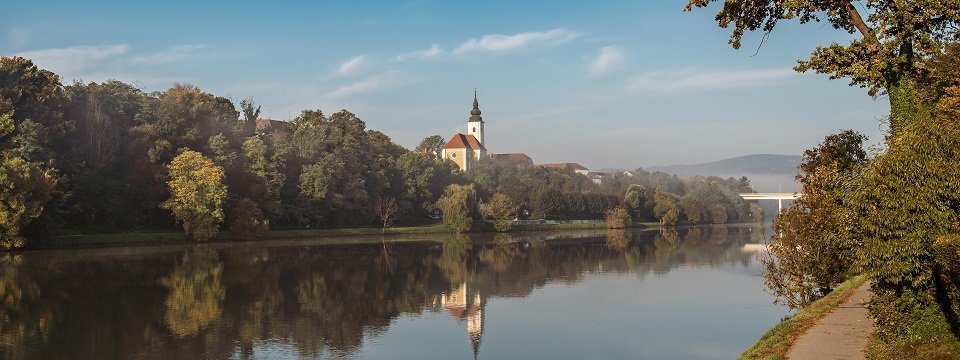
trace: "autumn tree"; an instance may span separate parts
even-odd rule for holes
[[[437,207],[442,213],[444,224],[448,225],[454,233],[460,234],[469,231],[473,224],[474,217],[476,212],[476,193],[474,184],[463,185],[451,184],[445,189],[443,194],[437,202]]]
[[[494,229],[499,232],[503,232],[510,231],[512,224],[512,219],[516,211],[516,207],[510,197],[504,194],[499,193],[495,193],[485,205],[484,211],[486,216],[494,221]]]
[[[816,48],[809,59],[800,61],[794,70],[829,74],[831,79],[846,78],[853,84],[867,89],[870,95],[887,94],[890,106],[890,134],[895,137],[909,124],[929,114],[929,110],[917,94],[915,76],[923,70],[923,60],[941,52],[945,41],[954,38],[960,18],[960,0],[927,0],[905,1],[894,0],[848,1],[819,1],[729,0],[724,2],[716,17],[720,28],[733,28],[729,43],[739,50],[744,34],[749,31],[763,31],[768,36],[780,21],[795,20],[802,24],[825,21],[838,30],[858,36],[846,44],[835,43]],[[718,0],[689,0],[685,10],[689,11],[696,7],[706,7]]]
[[[227,196],[227,189],[223,182],[224,170],[198,152],[186,149],[167,166],[170,178],[167,183],[171,197],[160,206],[165,209],[170,210],[181,224],[186,235],[197,240],[207,240],[218,232],[219,224],[224,220],[223,203]]]
[[[680,197],[661,188],[659,188],[655,191],[654,198],[655,205],[653,210],[655,215],[659,220],[661,225],[671,226],[676,224],[679,219],[681,211],[679,202],[679,198]]]
[[[855,217],[844,198],[853,177],[861,171],[867,160],[862,144],[866,137],[849,129],[840,133],[827,136],[822,143],[815,148],[805,151],[797,179],[802,184],[802,191],[791,207],[782,211],[774,220],[775,235],[769,242],[767,256],[761,258],[764,268],[765,283],[768,289],[778,297],[778,301],[793,308],[802,307],[824,295],[835,286],[848,278],[859,247],[857,240],[851,237],[850,224],[855,223]]]

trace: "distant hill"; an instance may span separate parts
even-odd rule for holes
[[[790,155],[762,154],[749,155],[700,164],[688,165],[651,166],[643,169],[652,172],[659,171],[670,174],[675,174],[679,177],[684,178],[697,175],[727,177],[738,177],[745,176],[749,178],[755,190],[763,192],[782,191],[798,191],[799,187],[794,178],[797,173],[798,167],[802,160],[802,156]]]

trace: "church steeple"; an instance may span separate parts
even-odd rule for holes
[[[471,116],[469,120],[471,122],[482,122],[481,111],[480,111],[478,102],[477,97],[476,88],[475,90],[475,95],[473,103],[473,108],[470,112]]]
[[[473,108],[470,113],[471,115],[467,123],[468,129],[467,135],[473,135],[477,140],[481,144],[485,146],[484,129],[484,123],[481,116],[481,112],[479,108],[479,102],[478,104],[476,89],[473,104]]]

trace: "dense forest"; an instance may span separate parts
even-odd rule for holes
[[[224,231],[237,238],[256,237],[271,228],[313,228],[331,226],[369,226],[381,224],[384,204],[389,204],[396,224],[414,225],[432,221],[430,215],[438,214],[438,202],[450,185],[473,184],[471,200],[481,205],[499,194],[497,204],[506,204],[510,216],[556,219],[600,219],[608,209],[621,205],[629,210],[635,220],[659,220],[667,225],[686,220],[698,223],[726,223],[763,218],[758,206],[743,202],[736,193],[752,191],[746,178],[697,177],[683,180],[671,175],[637,170],[630,175],[612,174],[600,185],[570,170],[518,167],[515,163],[486,160],[465,175],[453,163],[439,159],[443,137],[430,135],[413,151],[393,143],[386,134],[368,128],[358,116],[344,109],[328,115],[318,110],[305,110],[289,122],[260,119],[260,108],[251,98],[235,102],[181,83],[165,91],[147,92],[120,81],[63,84],[59,76],[20,57],[1,57],[0,62],[0,184],[0,240],[5,248],[29,246],[29,239],[73,232],[117,232],[137,230],[172,230],[181,227],[189,237],[204,239]],[[473,216],[479,219],[490,213],[479,206]]]

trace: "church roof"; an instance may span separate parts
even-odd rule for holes
[[[474,150],[486,150],[484,146],[472,135],[466,135],[458,133],[451,137],[444,147],[444,149],[457,149],[466,148]]]
[[[482,122],[481,111],[480,111],[476,93],[476,90],[475,92],[475,96],[473,104],[473,108],[470,112],[471,116],[468,121],[469,122]]]

